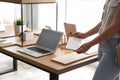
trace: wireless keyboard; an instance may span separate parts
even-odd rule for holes
[[[66,46],[66,49],[76,50],[77,49],[81,46],[81,38],[69,37],[69,39]]]
[[[96,56],[96,53],[92,54],[87,55],[89,54],[85,54],[83,53],[79,54],[75,52],[74,52],[60,56],[52,58],[51,60],[65,65],[68,64],[78,61],[88,58],[94,56]]]

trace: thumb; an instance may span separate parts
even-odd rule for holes
[[[76,50],[75,51],[75,52],[80,53],[82,53],[82,49],[83,51],[82,47],[82,46]]]

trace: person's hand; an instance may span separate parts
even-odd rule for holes
[[[88,36],[84,33],[78,32],[75,33],[70,36],[74,37],[81,38],[83,39],[87,37]]]
[[[91,47],[93,46],[88,42],[89,43],[85,43],[82,45],[76,50],[75,51],[75,52],[80,53],[84,53]]]

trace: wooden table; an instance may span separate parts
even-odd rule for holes
[[[53,61],[51,59],[55,57],[67,54],[72,52],[74,51],[68,50],[67,50],[63,48],[58,47],[55,53],[53,53],[53,54],[38,58],[35,58],[25,54],[18,52],[17,49],[18,49],[22,46],[19,45],[21,45],[21,41],[19,37],[14,35],[13,31],[12,33],[11,31],[11,27],[9,27],[8,26],[7,31],[3,32],[0,33],[1,34],[0,37],[7,40],[15,42],[15,44],[3,47],[0,47],[0,52],[13,58],[13,68],[12,70],[8,70],[2,73],[0,73],[1,74],[7,73],[12,71],[16,71],[17,69],[17,60],[19,60],[31,65],[38,68],[43,70],[49,73],[50,73],[50,80],[59,80],[59,75],[61,74],[75,69],[89,64],[94,62],[97,61],[97,54],[88,58],[80,60],[76,62],[66,65],[61,64]],[[33,44],[35,44],[36,41],[38,37],[37,35],[34,35],[34,39],[32,40],[25,41],[23,42],[25,46]]]
[[[16,50],[20,48],[21,47],[17,45],[13,45],[11,46],[2,48],[1,46],[0,51],[0,52],[4,53],[4,54],[14,58],[15,60],[19,60],[31,65],[38,68],[43,70],[49,73],[50,73],[50,80],[59,80],[59,75],[61,74],[75,69],[89,64],[94,62],[97,61],[97,54],[93,56],[86,59],[80,60],[76,62],[66,65],[65,65],[52,61],[51,58],[67,54],[73,51],[70,50],[62,49],[58,47],[55,53],[54,53],[50,55],[44,56],[39,58],[35,58],[25,54],[19,52]],[[15,63],[15,67],[17,67],[16,61]]]

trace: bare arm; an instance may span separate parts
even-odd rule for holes
[[[94,39],[90,42],[92,46],[93,45],[94,45],[110,37],[114,35],[119,31],[120,31],[120,4],[119,4],[115,14],[114,17],[114,19],[112,23],[108,26],[106,30]]]
[[[72,34],[72,36],[80,38],[85,38],[95,34],[98,33],[99,29],[101,26],[101,22],[99,22],[96,26],[87,32],[83,33],[79,32],[77,32],[74,34]]]
[[[98,33],[100,26],[101,28],[102,22],[99,22],[96,26],[87,32],[86,33],[87,37],[88,37],[97,33]]]
[[[111,24],[109,25],[108,26],[104,32],[103,32],[91,41],[82,45],[81,47],[76,50],[75,51],[79,53],[84,53],[85,52],[92,46],[105,40],[108,38],[112,37],[114,35],[118,32],[120,31],[120,4],[119,4],[114,16],[114,18]]]

